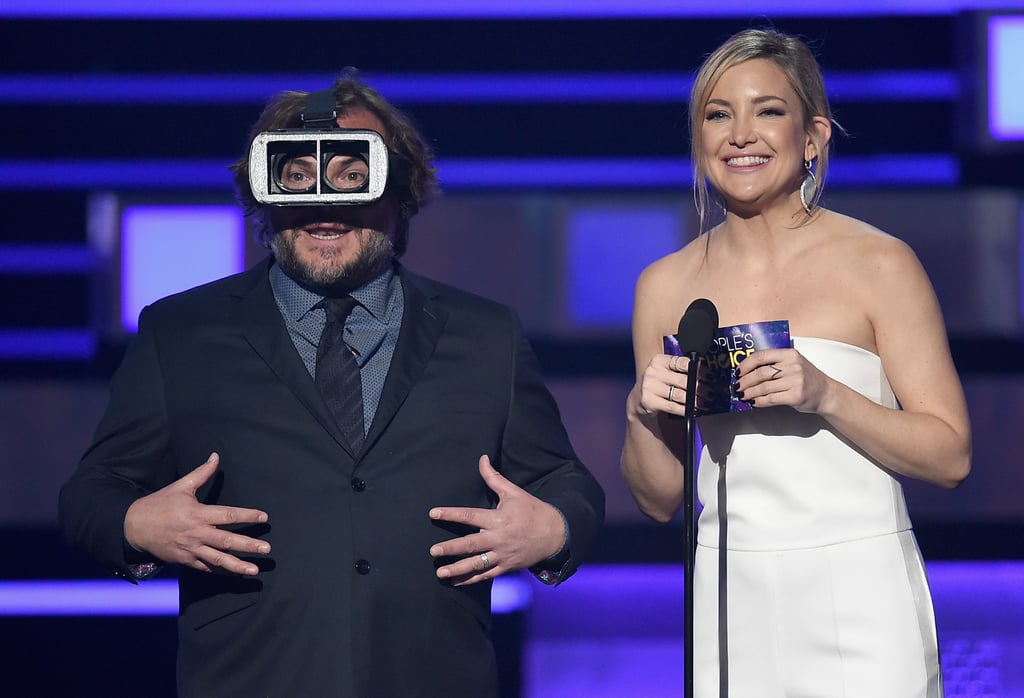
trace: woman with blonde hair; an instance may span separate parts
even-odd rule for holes
[[[941,311],[928,277],[908,245],[872,226],[819,206],[834,125],[818,63],[804,42],[772,30],[746,30],[732,37],[706,59],[696,77],[689,106],[695,193],[703,233],[684,248],[652,263],[637,281],[633,325],[636,383],[627,400],[627,430],[621,470],[641,510],[659,522],[671,521],[683,504],[682,423],[668,417],[684,415],[687,360],[665,355],[661,337],[674,332],[682,310],[695,298],[709,298],[718,308],[721,326],[785,319],[789,324],[793,347],[755,351],[740,362],[733,390],[751,410],[697,417],[702,443],[697,484],[700,502],[694,588],[694,691],[701,698],[719,695],[720,660],[733,698],[799,696],[935,697],[943,695],[935,625],[928,584],[898,478],[909,477],[955,488],[970,471],[971,437],[963,391],[951,358]],[[724,211],[721,221],[706,230],[714,202]],[[719,593],[726,599],[726,627],[719,628]],[[718,579],[719,554],[725,556],[727,577]]]

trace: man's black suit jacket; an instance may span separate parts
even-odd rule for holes
[[[503,306],[398,269],[405,295],[405,311],[398,342],[377,411],[361,454],[350,453],[288,334],[269,285],[267,263],[245,272],[160,301],[142,311],[138,333],[112,382],[110,402],[93,443],[61,494],[61,520],[68,539],[117,572],[125,575],[129,561],[123,536],[124,514],[135,498],[163,487],[198,466],[215,450],[221,457],[219,472],[197,495],[204,502],[262,509],[270,514],[268,524],[245,531],[271,542],[272,550],[256,580],[180,570],[178,689],[185,696],[496,696],[496,664],[490,638],[490,583],[457,588],[436,579],[430,545],[467,532],[427,518],[431,506],[493,507],[494,497],[478,475],[478,457],[487,453],[503,475],[560,510],[569,524],[572,573],[594,540],[604,515],[603,491],[575,455],[514,313]]]

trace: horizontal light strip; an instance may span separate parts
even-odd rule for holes
[[[132,585],[122,580],[60,581],[41,580],[0,582],[0,616],[78,616],[175,615],[178,610],[177,581],[158,579]],[[1011,597],[1017,598],[1024,582],[1024,561],[929,561],[926,566],[935,599],[948,603],[955,598],[967,607]],[[655,596],[682,594],[683,572],[681,566],[636,564],[632,565],[593,565],[583,569],[571,585],[589,602],[607,592],[624,593],[650,587]],[[534,583],[526,575],[507,575],[494,580],[491,609],[497,614],[525,610],[531,605]]]
[[[84,245],[54,245],[0,245],[0,273],[19,274],[33,274],[44,273],[48,275],[61,272],[78,273],[92,270],[95,262],[95,256],[90,248]]]
[[[228,170],[229,161],[201,159],[191,160],[107,160],[103,159],[71,160],[28,160],[0,161],[0,190],[92,190],[110,187],[147,190],[173,188],[216,189],[230,188],[232,184],[231,174]]]
[[[153,580],[134,585],[122,580],[58,581],[35,580],[20,582],[0,582],[0,617],[7,616],[152,616],[175,615],[179,612],[177,580]],[[532,597],[531,583],[523,576],[509,575],[493,580],[491,610],[497,614],[511,613],[524,610],[529,607]]]
[[[971,9],[1005,9],[1014,6],[1014,0],[825,0],[808,3],[804,0],[632,0],[505,0],[491,3],[478,0],[446,0],[442,2],[425,2],[421,0],[377,0],[372,3],[339,2],[335,0],[307,0],[285,4],[277,0],[177,0],[173,2],[140,2],[136,0],[7,0],[0,11],[0,17],[37,18],[55,17],[174,18],[278,18],[282,19],[333,18],[341,19],[546,18],[741,17],[828,16],[911,15],[944,15]]]
[[[68,329],[0,329],[0,360],[27,360],[50,359],[54,360],[87,359],[94,357],[97,350],[98,341],[94,332],[87,329],[72,328]]]
[[[690,159],[492,159],[447,161],[439,163],[442,187],[471,189],[478,188],[518,188],[529,187],[560,188],[629,189],[664,187],[675,188],[692,186],[692,171]],[[844,186],[872,186],[888,184],[913,185],[955,185],[959,180],[959,165],[955,157],[941,154],[929,155],[838,157],[830,164],[829,184]]]
[[[173,580],[154,580],[143,584],[133,585],[123,580],[109,581],[48,581],[0,582],[0,616],[92,616],[175,615],[178,610],[177,582]]]
[[[959,98],[960,89],[956,74],[945,71],[893,71],[824,73],[824,79],[830,100],[851,102],[856,101],[900,101],[904,102],[937,101],[954,101]]]
[[[478,158],[438,160],[442,187],[448,189],[553,188],[633,189],[659,187],[688,187],[691,182],[691,162],[685,158]],[[133,190],[230,189],[232,183],[226,162],[203,160],[82,160],[0,161],[0,190],[34,189],[41,190],[91,190],[109,188]],[[959,164],[954,156],[945,154],[836,157],[830,167],[829,183],[841,186],[926,185],[955,185],[959,180]]]
[[[837,156],[830,164],[827,183],[848,186],[867,187],[889,185],[914,186],[919,185],[933,186],[958,184],[960,178],[960,166],[956,156],[941,154],[923,154],[899,156],[872,156],[850,157]]]
[[[609,73],[549,74],[428,74],[420,75],[363,75],[364,79],[392,101],[403,104],[472,103],[626,103],[647,102],[686,103],[693,81],[689,74]],[[205,104],[261,103],[273,94],[283,89],[313,91],[332,84],[334,75],[255,76],[251,75],[129,75],[107,76],[58,74],[0,76],[0,103],[5,104]],[[960,92],[955,74],[948,71],[882,71],[858,73],[843,72],[826,74],[825,81],[832,98],[838,101],[954,101]]]
[[[438,162],[441,186],[445,189],[557,188],[588,188],[631,189],[667,186],[671,187],[688,186],[691,181],[691,168],[689,159],[620,159],[497,158],[493,159],[463,159]]]

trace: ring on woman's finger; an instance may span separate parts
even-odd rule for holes
[[[674,386],[669,386],[668,394],[667,397],[668,401],[673,402],[674,402],[673,398]]]
[[[674,372],[679,372],[678,362],[681,357],[677,356],[673,356],[670,367]]]
[[[776,379],[782,374],[782,369],[774,364],[769,365],[773,369],[773,373],[770,377],[770,381]]]
[[[486,570],[490,568],[491,564],[487,553],[481,553],[479,556],[483,566],[483,569]]]

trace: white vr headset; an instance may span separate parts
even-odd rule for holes
[[[334,129],[321,131],[297,130],[260,132],[252,142],[249,155],[249,180],[254,197],[259,203],[281,205],[340,204],[364,204],[378,200],[384,193],[389,173],[389,152],[379,133],[367,130]]]
[[[303,128],[261,132],[253,139],[249,154],[249,184],[254,197],[260,204],[285,205],[363,204],[375,202],[383,196],[390,182],[392,190],[408,187],[408,163],[400,156],[392,157],[380,134],[371,130],[337,128],[337,111],[334,92],[329,89],[311,93],[302,116]]]

